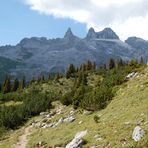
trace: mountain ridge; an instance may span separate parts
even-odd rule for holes
[[[78,67],[83,63],[89,60],[94,61],[99,66],[107,62],[111,58],[119,59],[121,58],[124,60],[129,60],[135,58],[139,60],[142,56],[146,62],[148,59],[148,41],[138,38],[129,37],[125,42],[121,41],[117,34],[110,28],[106,28],[99,32],[95,32],[94,28],[90,28],[85,38],[80,38],[74,35],[70,27],[68,29],[63,38],[49,39],[42,37],[23,38],[17,45],[13,46],[0,46],[0,53],[1,57],[10,59],[15,62],[20,62],[21,64],[16,66],[16,68],[9,68],[6,73],[9,73],[15,76],[25,75],[29,80],[33,76],[37,76],[42,73],[46,74],[52,72],[65,72],[65,71],[69,64],[73,64]]]

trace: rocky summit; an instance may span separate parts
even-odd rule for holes
[[[148,59],[148,41],[135,37],[128,38],[125,42],[121,41],[117,34],[110,28],[105,28],[103,31],[97,32],[92,28],[89,29],[88,33],[85,38],[80,38],[76,36],[72,33],[70,27],[65,34],[63,38],[49,39],[44,37],[40,37],[25,38],[20,41],[21,42],[14,46],[0,46],[0,65],[1,69],[0,71],[2,79],[6,73],[16,76],[20,76],[25,75],[29,80],[33,76],[37,76],[43,73],[44,74],[59,72],[65,72],[65,71],[69,64],[73,63],[76,67],[88,60],[95,61],[98,66],[104,64],[108,59],[112,57],[116,59],[123,58],[121,59],[128,60],[134,58],[140,59],[142,56],[146,62]]]

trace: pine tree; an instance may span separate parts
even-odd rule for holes
[[[111,58],[109,61],[109,63],[108,68],[111,69],[115,68],[115,63],[114,59]]]
[[[45,78],[43,74],[41,77],[41,83],[44,83],[45,82]]]
[[[87,85],[87,74],[85,73],[83,73],[82,78],[82,85]]]
[[[88,60],[86,66],[87,71],[88,70],[92,70],[92,62]]]
[[[59,81],[59,80],[61,77],[59,73],[58,72],[55,76],[55,81]]]
[[[17,91],[17,90],[19,86],[19,82],[17,78],[16,78],[13,83],[11,90],[13,91]]]
[[[66,73],[66,77],[67,79],[73,76],[74,76],[74,74],[76,71],[76,69],[74,65],[72,64],[70,64]]]
[[[25,76],[23,76],[22,80],[21,80],[19,88],[21,89],[21,90],[25,88],[26,84]]]
[[[0,82],[0,93],[2,90],[2,86]]]
[[[142,56],[140,60],[140,65],[144,65],[144,60]]]
[[[6,78],[3,85],[3,92],[4,94],[10,92],[11,90],[11,86],[10,77],[6,76]]]
[[[103,66],[103,70],[104,68],[106,71],[107,67],[105,63]]]
[[[122,59],[119,59],[117,62],[117,66],[120,67],[124,66],[124,63]]]
[[[48,76],[48,81],[52,80],[51,79],[50,73]]]
[[[80,85],[87,85],[87,74],[85,72],[81,71],[80,71],[78,75],[78,77],[76,85],[77,89]]]
[[[81,71],[79,71],[77,81],[76,86],[77,88],[81,85],[83,77],[83,72]]]
[[[82,70],[83,72],[87,70],[87,65],[86,64],[82,64]]]
[[[31,82],[30,80],[30,84],[32,84],[36,81],[34,76],[33,78],[32,76]]]
[[[95,70],[96,70],[96,64],[97,63],[93,62],[92,69]]]

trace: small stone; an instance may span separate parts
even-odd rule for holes
[[[59,123],[63,123],[64,121],[63,117],[62,119],[61,117],[58,122]]]
[[[51,118],[51,114],[49,114],[45,116],[48,118]]]
[[[139,141],[140,141],[144,134],[144,130],[139,126],[136,126],[134,129],[132,137],[136,142]]]
[[[124,122],[125,125],[129,125],[131,123],[129,122]]]
[[[144,122],[144,125],[147,125],[148,123],[148,121]]]
[[[98,134],[94,136],[94,138],[98,138],[100,136]]]
[[[83,121],[80,121],[78,124],[80,124],[78,125],[82,124]]]
[[[70,115],[74,115],[74,110],[72,110],[71,112],[70,110]]]
[[[89,115],[93,113],[94,112],[90,111],[85,110],[83,113],[83,115]]]
[[[43,116],[48,114],[48,112],[41,112],[40,115]]]
[[[101,141],[102,140],[101,136],[100,138],[97,138],[96,141]]]
[[[69,122],[70,123],[76,120],[75,119],[73,116],[71,116],[69,117],[65,119],[64,118],[64,122]]]

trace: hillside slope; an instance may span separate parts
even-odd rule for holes
[[[71,123],[62,123],[53,128],[51,127],[46,128],[32,127],[30,130],[30,134],[28,137],[28,141],[27,148],[31,148],[36,147],[38,143],[43,143],[45,147],[54,146],[54,145],[61,146],[68,143],[74,137],[76,133],[87,129],[88,133],[84,138],[86,142],[85,147],[89,147],[93,146],[98,147],[117,148],[124,147],[143,148],[147,148],[148,130],[148,97],[147,99],[148,93],[148,67],[145,70],[139,73],[137,77],[125,83],[117,88],[118,90],[116,95],[108,106],[103,110],[93,113],[89,115],[84,115],[82,109],[74,111],[73,112],[73,108],[70,106],[67,107],[62,105],[58,102],[54,102],[55,108],[50,112],[57,112],[49,122],[52,123],[59,121],[59,119],[68,117],[72,113],[76,120]],[[6,147],[7,148],[13,147],[13,144],[16,144],[18,139],[19,135],[23,134],[24,127],[11,135],[12,137],[0,142],[0,148]],[[138,123],[145,132],[144,136],[139,143],[135,142],[132,138],[132,134],[133,130]],[[30,123],[39,123],[43,121],[43,116],[39,116],[32,119],[28,122],[26,126],[30,126]],[[96,114],[99,118],[97,123],[93,120]]]

